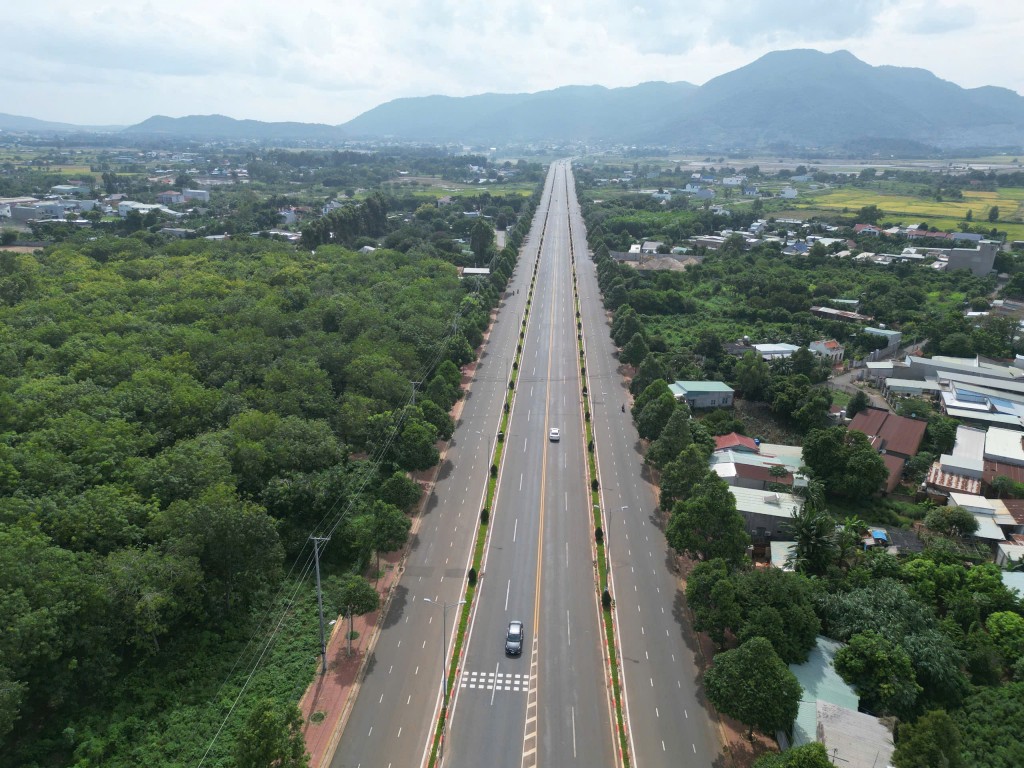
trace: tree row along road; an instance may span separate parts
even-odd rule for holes
[[[632,763],[640,768],[687,765],[704,766],[720,765],[721,741],[713,715],[707,710],[699,693],[699,670],[695,656],[698,646],[687,616],[674,565],[674,557],[658,524],[657,489],[646,476],[640,442],[629,412],[629,393],[619,368],[597,282],[596,268],[585,249],[586,237],[581,213],[574,194],[569,214],[577,256],[577,276],[592,401],[598,470],[626,701]]]
[[[444,766],[613,766],[618,764],[594,572],[592,519],[585,471],[586,455],[570,261],[570,231],[575,247],[599,465],[630,727],[632,763],[639,766],[713,765],[720,748],[714,725],[697,697],[697,669],[667,545],[652,517],[656,508],[655,489],[645,481],[637,436],[621,406],[628,401],[611,344],[568,163],[553,164],[526,244],[480,362],[475,379],[410,552],[402,580],[390,606],[363,684],[332,762],[332,768],[383,768],[424,764],[441,700],[442,652],[442,604],[460,601],[486,486],[490,458],[536,261],[538,267],[485,557],[468,638],[459,663],[443,755]],[[511,618],[526,622],[526,641],[520,658],[504,655],[504,633]],[[458,611],[448,610],[449,649]],[[547,440],[552,426],[561,430],[560,442]]]

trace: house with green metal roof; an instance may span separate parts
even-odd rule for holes
[[[668,386],[677,401],[684,402],[692,409],[697,409],[723,407],[729,407],[733,406],[734,390],[723,382],[713,381],[676,381]]]
[[[858,711],[859,698],[853,688],[847,684],[835,670],[833,664],[834,656],[843,644],[820,635],[806,662],[789,666],[803,689],[796,720],[793,725],[791,742],[780,733],[780,745],[787,748],[817,741],[823,743],[834,764],[856,768],[880,768],[889,765],[894,748],[892,733],[886,725],[876,717]]]

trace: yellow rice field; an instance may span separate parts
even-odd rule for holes
[[[970,210],[975,221],[985,221],[991,206],[999,206],[1001,221],[1021,220],[1021,204],[1024,199],[1024,189],[1001,189],[995,192],[981,191],[964,191],[962,200],[937,201],[918,197],[859,189],[840,189],[805,198],[809,205],[819,209],[838,211],[856,211],[865,206],[877,205],[888,219],[909,216],[955,218],[962,221]]]
[[[1007,188],[996,191],[964,191],[962,200],[938,201],[921,197],[856,188],[844,188],[808,195],[799,199],[795,206],[805,215],[815,212],[828,213],[853,213],[866,206],[875,205],[883,211],[883,220],[906,224],[923,222],[944,231],[955,231],[966,218],[969,210],[975,223],[983,226],[988,224],[987,217],[991,207],[999,206],[999,221],[995,226],[1001,231],[1006,231],[1009,239],[1024,239],[1024,189]]]
[[[923,223],[945,231],[955,231],[966,218],[968,211],[972,211],[974,224],[988,226],[987,216],[992,206],[999,206],[999,221],[994,226],[1007,233],[1010,240],[1024,239],[1024,189],[1007,188],[996,191],[964,191],[962,200],[939,201],[915,196],[857,188],[844,188],[803,195],[796,201],[794,213],[805,215],[836,213],[854,213],[864,206],[877,205],[883,212],[883,220],[906,224]]]

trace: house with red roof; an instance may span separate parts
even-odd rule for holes
[[[715,437],[716,446],[714,451],[719,451],[730,450],[738,452],[752,453],[756,454],[760,452],[760,448],[757,441],[749,437],[733,432],[728,434]]]
[[[808,346],[809,351],[820,357],[828,359],[833,363],[837,363],[842,361],[844,354],[844,347],[835,339],[812,341]]]
[[[904,417],[882,409],[869,407],[855,415],[849,428],[861,432],[867,436],[873,445],[881,454],[889,474],[885,487],[887,492],[894,490],[899,484],[906,461],[918,453],[927,425],[925,421]]]
[[[855,415],[849,428],[863,433],[868,436],[880,451],[888,455],[896,455],[904,459],[910,459],[918,453],[928,423],[922,420],[907,418],[879,408],[869,407]]]
[[[184,196],[180,191],[172,190],[167,190],[157,194],[156,199],[159,204],[167,205],[176,204],[184,202]]]

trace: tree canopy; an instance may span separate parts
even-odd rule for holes
[[[704,674],[704,687],[709,700],[721,712],[747,725],[749,738],[755,728],[769,735],[778,730],[788,729],[795,720],[802,690],[800,684],[766,639],[756,636],[735,649],[716,654],[713,666]]]

